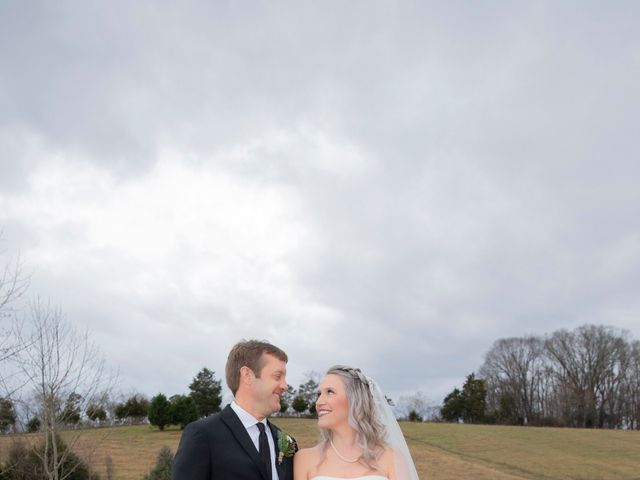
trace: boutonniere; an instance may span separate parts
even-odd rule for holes
[[[279,450],[278,457],[278,464],[281,464],[284,458],[290,458],[296,453],[297,449],[297,445],[294,439],[290,435],[278,429],[277,433],[278,449]]]

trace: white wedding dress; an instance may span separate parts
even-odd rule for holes
[[[322,476],[315,476],[310,480],[388,480],[388,477],[381,476],[377,475],[364,475],[366,476],[352,477],[344,477]]]

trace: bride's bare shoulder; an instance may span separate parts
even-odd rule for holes
[[[308,448],[299,449],[296,453],[294,458],[296,462],[312,462],[315,460],[319,459],[320,453],[320,449],[318,445]]]
[[[380,465],[385,472],[390,473],[394,472],[395,468],[394,467],[394,456],[395,454],[392,448],[387,447],[381,454],[378,461]]]

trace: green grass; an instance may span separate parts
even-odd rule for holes
[[[403,428],[421,478],[432,480],[510,480],[523,479],[546,480],[640,480],[640,431],[588,430],[497,426],[402,423]],[[80,451],[87,456],[91,445],[99,439],[100,445],[91,457],[91,462],[105,480],[107,456],[112,459],[116,480],[140,480],[151,468],[160,449],[164,444],[176,451],[181,432],[175,428],[162,432],[148,426],[133,426],[83,431]],[[302,447],[314,446],[318,437],[315,420],[302,419],[275,419],[274,422],[294,436]],[[0,436],[0,460],[4,455],[14,436]],[[23,436],[30,440],[34,436]]]
[[[432,424],[404,424],[403,429],[411,447],[417,452],[421,452],[423,448],[478,465],[494,471],[526,479],[627,480],[640,479],[640,431],[596,430],[470,425]]]

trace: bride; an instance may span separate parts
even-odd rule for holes
[[[298,451],[294,458],[294,480],[418,480],[418,476],[400,428],[384,396],[375,382],[363,375],[359,369],[343,366],[331,367],[320,384],[316,406],[321,437],[319,444],[314,447]]]

